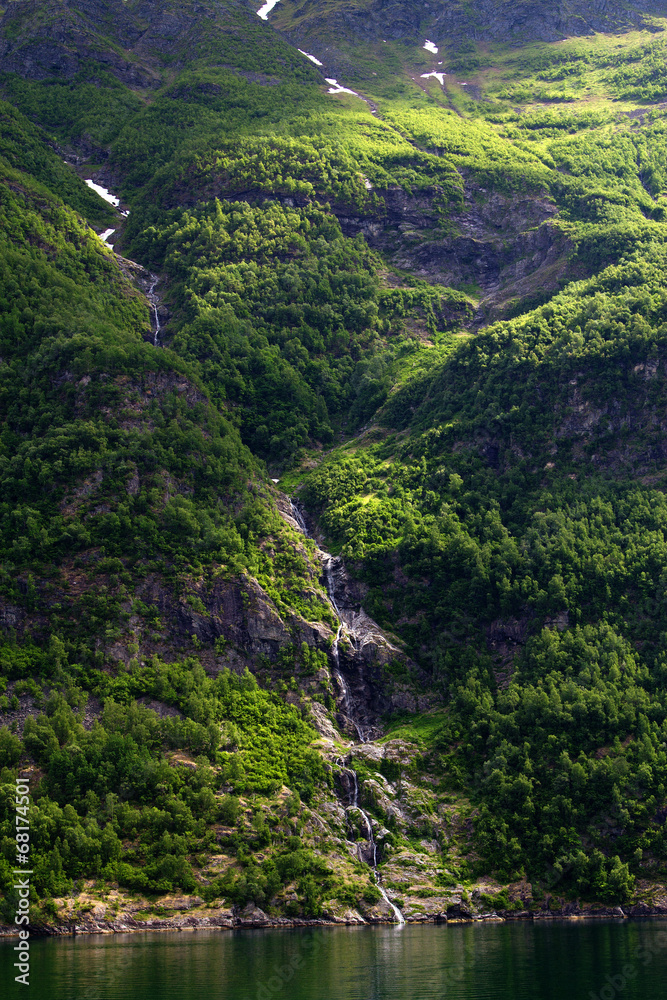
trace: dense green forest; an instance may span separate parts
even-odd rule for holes
[[[1,922],[11,922],[15,774],[31,775],[32,923],[62,922],[110,895],[160,917],[165,897],[185,893],[208,911],[254,905],[273,917],[390,919],[366,853],[372,826],[382,887],[412,920],[470,906],[477,912],[540,909],[551,897],[588,904],[654,904],[667,875],[667,449],[666,19],[646,11],[642,23],[617,20],[581,37],[460,38],[427,52],[421,30],[383,40],[370,3],[366,39],[345,28],[328,48],[339,5],[318,24],[287,0],[264,23],[250,7],[220,0],[184,4],[52,4],[10,2],[0,15],[0,826]],[[346,566],[341,607],[361,604],[377,625],[370,653],[345,617],[342,633],[316,539]],[[117,209],[83,182],[92,179],[122,199]],[[300,532],[289,497],[297,498],[313,538]],[[113,249],[97,234],[114,229]],[[352,804],[351,768],[361,797]]]

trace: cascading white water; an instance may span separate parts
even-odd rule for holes
[[[305,521],[301,508],[295,502],[290,499],[290,511],[292,516],[302,533],[307,537],[309,537],[309,533]]]
[[[333,571],[333,557],[328,555],[324,565],[324,574],[328,596],[334,610],[340,621],[341,615],[336,601],[335,594]]]
[[[339,643],[345,627],[335,596],[335,583],[333,569],[334,558],[328,553],[323,552],[324,578],[329,601],[339,623],[331,649],[331,656],[333,663],[332,675],[338,686],[344,714],[354,724],[360,743],[367,743],[368,737],[350,713],[350,697],[348,688],[340,669]],[[366,811],[359,804],[359,786],[357,773],[353,768],[344,766],[340,758],[335,762],[352,778],[353,786],[352,800],[345,810],[356,809],[362,819],[367,837],[367,841],[372,851],[372,864],[370,864],[375,882],[382,897],[391,909],[398,925],[405,925],[405,920],[399,908],[389,899],[385,890],[381,884],[377,864],[377,844],[374,836],[372,822]],[[290,500],[290,511],[292,517],[304,535],[308,538],[308,532],[303,515],[297,504]],[[356,848],[358,859],[365,864],[358,841]]]
[[[400,910],[388,897],[383,887],[379,881],[379,876],[376,870],[375,875],[376,885],[382,896],[392,910],[399,925],[405,925],[405,919]]]
[[[328,554],[324,565],[324,574],[327,592],[331,606],[335,613],[339,623],[331,649],[331,653],[334,664],[333,675],[341,691],[344,713],[353,724],[360,742],[365,744],[368,740],[368,736],[358,722],[351,716],[349,690],[340,670],[340,661],[339,646],[341,637],[345,629],[345,625],[335,598],[333,568],[333,557]]]
[[[335,597],[333,571],[333,558],[330,554],[320,550],[324,558],[324,574],[328,599],[338,620],[338,626],[331,649],[331,654],[334,665],[333,675],[339,687],[346,715],[348,714],[349,700],[349,691],[339,668],[339,643],[345,627]],[[290,499],[290,514],[300,530],[306,537],[310,537],[302,511],[297,503]]]
[[[360,743],[364,743],[368,742],[368,738],[365,732],[358,722],[350,715],[350,700],[349,691],[346,683],[339,669],[339,652],[338,648],[339,638],[342,631],[342,624],[338,630],[334,644],[332,647],[332,656],[335,665],[332,674],[340,689],[344,715],[351,721],[355,729]]]
[[[343,621],[335,597],[332,567],[333,560],[330,555],[325,562],[324,567],[324,574],[328,598],[330,603],[339,623],[331,650],[332,658],[336,667],[334,673],[338,682],[344,697],[347,703],[348,697],[347,687],[339,671],[339,644],[344,628]]]
[[[349,692],[345,681],[340,671],[339,643],[345,627],[335,596],[333,570],[333,558],[330,554],[323,552],[324,560],[324,574],[328,599],[338,620],[338,625],[331,649],[331,654],[334,665],[333,676],[339,688],[345,714],[349,716]],[[298,504],[290,499],[290,514],[303,534],[309,538],[308,531],[303,514]],[[359,726],[354,723],[361,742],[365,742]]]
[[[161,329],[161,325],[158,312],[158,299],[154,291],[160,278],[155,275],[150,276],[151,283],[148,290],[147,297],[151,305],[155,323],[154,338],[153,342],[155,347],[159,346],[159,334]]]
[[[374,836],[372,822],[368,814],[359,804],[359,788],[357,772],[351,767],[344,767],[340,759],[336,762],[352,778],[353,786],[352,800],[346,811],[350,809],[355,809],[361,817],[365,828],[366,838],[372,851],[372,862],[370,866],[373,871],[373,876],[378,889],[382,897],[391,909],[396,919],[397,924],[401,925],[405,924],[405,919],[399,908],[390,900],[380,881],[380,877],[377,866],[377,844]],[[359,843],[356,842],[357,855],[360,862],[365,863]]]

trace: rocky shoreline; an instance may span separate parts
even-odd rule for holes
[[[394,922],[383,916],[363,917],[358,912],[351,910],[342,915],[315,919],[270,916],[254,905],[250,904],[243,909],[233,908],[208,915],[188,913],[166,918],[137,919],[129,913],[120,915],[115,919],[98,918],[93,914],[82,914],[75,919],[32,925],[31,930],[32,937],[53,937],[89,934],[105,934],[178,931],[255,929],[292,929],[363,925],[386,925]],[[609,919],[667,919],[667,906],[642,903],[622,906],[607,906],[569,902],[552,908],[553,899],[539,910],[505,911],[486,913],[475,912],[464,906],[456,905],[441,913],[407,916],[407,924],[448,924],[530,921],[547,921]],[[0,937],[12,937],[18,935],[18,929],[9,925],[0,925]]]

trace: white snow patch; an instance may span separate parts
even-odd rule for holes
[[[257,14],[261,19],[266,20],[268,19],[268,15],[273,8],[275,7],[279,0],[268,0],[257,12]]]
[[[420,75],[423,79],[436,78],[443,87],[444,85],[444,77],[448,74],[444,73],[432,72],[430,73]]]
[[[280,483],[279,482],[279,479],[275,478],[272,478],[272,481],[276,484]]]
[[[105,188],[97,184],[90,179],[86,179],[85,183],[101,197],[106,201],[115,207],[118,208],[120,204],[120,199],[113,195]]]
[[[113,250],[113,245],[108,242],[109,239],[113,234],[116,230],[114,229],[108,229],[99,236],[100,240],[104,243],[104,245]]]
[[[320,68],[323,64],[322,62],[312,55],[304,51],[305,50],[298,49],[299,52]]]
[[[328,94],[333,94],[348,93],[354,96],[359,96],[357,93],[350,89],[343,87],[339,85],[336,79],[330,78],[325,78],[326,82],[331,85]]]
[[[365,186],[367,190],[372,190],[373,186],[369,179],[365,178],[364,179]]]
[[[422,47],[433,54],[438,54],[439,49],[433,42],[427,39]]]

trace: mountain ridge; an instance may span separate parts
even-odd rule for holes
[[[474,2],[418,3],[381,0],[359,4],[346,2],[327,4],[324,9],[316,0],[281,0],[269,15],[272,22],[298,40],[317,39],[322,31],[330,33],[341,32],[349,38],[371,37],[376,41],[386,35],[394,40],[422,41],[422,36],[437,45],[449,46],[454,37],[453,49],[461,49],[467,42],[556,42],[569,37],[605,33],[622,32],[634,28],[654,29],[655,17],[665,17],[665,6],[661,0],[613,3],[603,0],[547,4],[539,0],[528,0],[518,3],[499,3],[494,0],[478,0]]]

